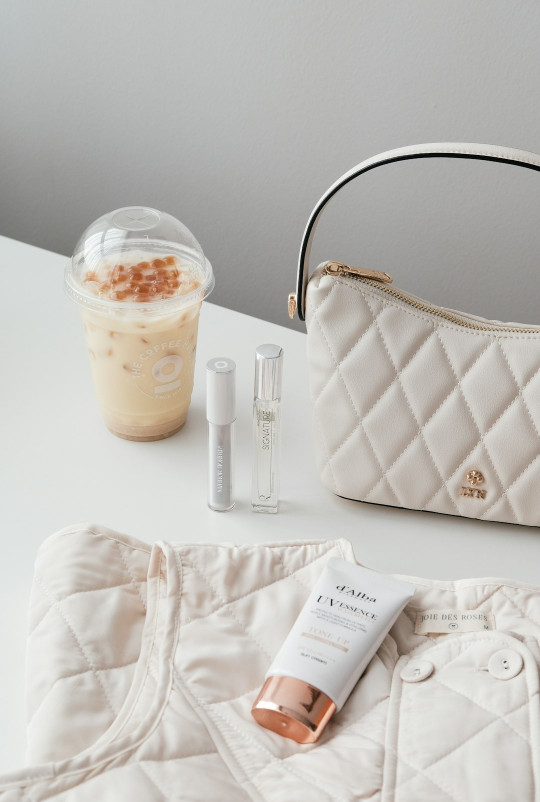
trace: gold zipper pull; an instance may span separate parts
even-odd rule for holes
[[[359,278],[365,278],[386,283],[392,283],[393,279],[387,272],[358,267],[351,267],[340,262],[332,261],[326,264],[323,272],[327,275],[335,275],[351,276]]]

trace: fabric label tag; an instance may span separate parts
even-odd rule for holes
[[[436,610],[432,609],[418,612],[416,616],[415,634],[463,632],[490,630],[495,628],[494,614],[470,610]]]

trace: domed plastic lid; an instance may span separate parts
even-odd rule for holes
[[[118,209],[102,216],[89,226],[78,241],[73,256],[65,269],[65,286],[68,294],[82,306],[108,314],[112,313],[162,315],[196,304],[209,294],[215,285],[212,268],[196,238],[181,222],[169,214],[147,207],[135,206]]]

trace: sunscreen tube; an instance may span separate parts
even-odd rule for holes
[[[317,740],[333,713],[340,710],[393,624],[414,593],[414,585],[333,557],[327,564],[301,612],[266,675],[266,680],[251,712],[257,722],[264,727],[299,743],[312,743]]]

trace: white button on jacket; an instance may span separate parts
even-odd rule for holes
[[[427,679],[433,673],[434,667],[432,663],[426,660],[412,660],[400,671],[400,678],[406,682],[418,682]]]
[[[506,680],[511,679],[517,676],[523,667],[523,658],[520,653],[512,649],[502,649],[492,654],[488,663],[488,669],[492,676],[498,679]]]

